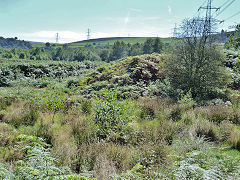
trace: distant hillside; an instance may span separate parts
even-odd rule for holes
[[[152,37],[111,37],[109,38],[102,38],[86,40],[73,42],[71,43],[65,43],[70,47],[75,48],[92,47],[101,47],[110,46],[114,44],[114,42],[118,41],[122,41],[127,44],[128,43],[132,44],[139,43],[143,44],[146,40],[147,39]],[[30,42],[33,47],[44,47],[45,45],[45,43],[37,42]],[[160,38],[163,43],[170,43],[173,39],[171,38]],[[55,47],[61,47],[65,44],[58,44],[52,43],[50,44],[54,44]],[[151,38],[155,38],[157,37],[153,37]]]
[[[112,37],[110,38],[102,38],[94,39],[79,41],[67,44],[71,47],[76,47],[74,48],[81,47],[100,47],[108,45],[112,45],[117,41],[123,41],[125,43],[135,44],[136,43],[143,43],[149,38],[151,38],[152,37]],[[172,39],[170,38],[160,38],[163,43],[170,43]],[[157,37],[153,37],[152,38],[156,38]]]
[[[0,46],[4,48],[17,48],[28,49],[32,48],[31,42],[30,44],[29,42],[22,40],[17,40],[17,38],[6,38],[0,37]]]
[[[86,40],[74,42],[72,43],[78,43],[89,42],[87,43],[93,42],[106,41],[115,40],[113,41],[121,40],[132,39],[132,37],[109,37],[105,38],[101,38]],[[143,37],[137,37],[134,39],[138,38],[138,39]]]

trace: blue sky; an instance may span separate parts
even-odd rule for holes
[[[0,36],[7,37],[17,37],[20,39],[45,42],[54,42],[56,33],[60,33],[60,42],[64,43],[86,39],[87,28],[91,28],[91,38],[123,36],[144,37],[167,37],[171,36],[175,23],[180,24],[183,19],[197,15],[197,9],[207,0],[0,0]],[[222,20],[227,18],[239,11],[240,1],[236,0],[233,4],[226,9],[218,18]],[[229,26],[239,22],[240,14],[219,25],[219,29],[227,29]],[[219,7],[228,0],[213,0],[213,5]]]

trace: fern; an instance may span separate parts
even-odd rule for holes
[[[117,180],[143,180],[144,178],[144,174],[142,173],[143,169],[143,166],[139,164],[136,165],[130,170],[125,173],[120,174],[122,175],[116,175],[118,174],[111,175],[112,179]]]
[[[14,178],[14,174],[5,168],[3,164],[0,163],[0,179],[9,180],[15,179]]]
[[[224,179],[234,179],[239,176],[239,172],[240,164],[237,160],[224,155],[219,154],[215,154],[212,152],[207,153],[200,151],[195,151],[187,154],[186,157],[178,157],[181,159],[173,164],[173,169],[172,169],[170,174],[172,179],[198,179],[203,180],[207,179],[211,180]]]
[[[76,175],[78,174],[74,175],[75,174],[71,175],[64,175],[52,177],[52,180],[98,180],[94,178],[94,179],[87,177],[85,177],[81,175]]]
[[[30,136],[22,135],[18,136],[19,141],[19,147],[22,147],[27,141],[27,145],[23,148],[20,148],[21,151],[26,152],[26,157],[22,160],[17,162],[17,165],[14,172],[16,180],[17,179],[70,179],[78,179],[89,180],[89,179],[79,175],[68,175],[72,172],[71,171],[68,167],[59,167],[58,165],[59,163],[56,158],[52,157],[47,147],[49,146],[42,139],[35,136]]]

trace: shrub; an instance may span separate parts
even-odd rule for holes
[[[59,90],[54,90],[52,91],[46,92],[46,95],[43,102],[43,103],[45,103],[46,104],[42,104],[47,107],[47,109],[55,113],[59,111],[66,111],[66,105],[65,107],[67,100],[67,95],[63,92]]]
[[[227,120],[235,124],[240,124],[240,111],[238,109],[234,109],[230,107],[218,106],[210,106],[205,110],[207,110],[206,113],[208,120],[215,123],[220,124],[222,121]]]
[[[219,140],[219,133],[218,129],[219,130],[215,125],[210,122],[206,120],[202,120],[198,121],[194,126],[196,126],[193,128],[195,128],[194,130],[195,134],[197,137],[201,137],[205,138],[210,141],[215,141]]]
[[[96,126],[93,121],[92,118],[83,116],[79,117],[75,117],[72,121],[71,124],[72,132],[76,143],[80,148],[81,144],[88,143],[93,143],[96,139]]]
[[[180,105],[181,106],[186,109],[192,108],[196,103],[192,97],[191,88],[186,94],[181,97],[182,98],[178,100],[178,102]]]
[[[173,121],[177,121],[181,120],[184,110],[180,105],[177,105],[173,106],[171,110],[170,109],[169,118]]]
[[[129,122],[127,110],[126,106],[126,102],[122,103],[117,98],[117,91],[112,89],[113,90],[105,90],[104,98],[99,100],[96,106],[95,113],[94,118],[95,116],[95,122],[98,127],[98,129],[97,133],[99,138],[103,138],[104,139],[109,135],[112,133],[117,136],[119,136],[119,138],[123,140],[125,134],[128,128],[128,124]]]
[[[88,114],[90,113],[92,108],[92,104],[91,100],[83,100],[81,104],[81,109],[83,113]]]
[[[231,132],[228,142],[232,145],[232,147],[240,151],[240,132],[236,130],[235,130]]]
[[[69,88],[75,87],[79,85],[79,80],[77,79],[71,79],[67,81],[67,83],[66,87]]]

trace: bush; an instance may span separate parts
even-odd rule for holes
[[[232,145],[232,147],[240,151],[240,132],[236,130],[235,130],[231,132],[228,142]]]
[[[59,89],[55,89],[57,90],[45,91],[42,95],[41,100],[38,102],[40,106],[44,109],[44,108],[49,111],[54,113],[54,115],[58,112],[66,112],[68,107],[67,105],[68,95],[60,90]]]
[[[155,118],[155,114],[153,109],[150,107],[143,106],[141,110],[140,117],[142,119],[146,118],[149,119],[154,119]]]
[[[174,105],[170,111],[169,116],[169,118],[173,121],[180,121],[182,117],[184,111],[183,107],[182,107],[179,105],[175,105],[175,107]]]
[[[206,113],[208,120],[217,124],[219,124],[223,121],[226,120],[238,125],[239,123],[240,125],[240,111],[238,109],[230,108],[232,107],[216,106],[209,106],[207,109],[207,113]]]
[[[90,99],[88,100],[86,99],[82,101],[81,105],[81,109],[83,113],[89,114],[91,111],[92,107],[92,103]]]
[[[120,102],[117,98],[117,91],[113,89],[111,90],[106,90],[105,88],[105,93],[103,99],[100,99],[97,104],[95,109],[95,113],[94,118],[95,116],[95,122],[98,127],[98,131],[97,133],[100,139],[104,139],[109,135],[113,133],[114,135],[119,136],[120,139],[123,138],[128,128],[128,124],[129,122],[126,104],[126,102]]]
[[[215,141],[219,140],[219,130],[217,126],[216,126],[212,123],[206,120],[202,120],[198,121],[194,126],[195,126],[195,134],[197,137],[201,137],[205,138],[210,141]]]
[[[77,79],[71,79],[67,81],[67,83],[66,87],[69,88],[75,87],[79,85],[79,80]]]

